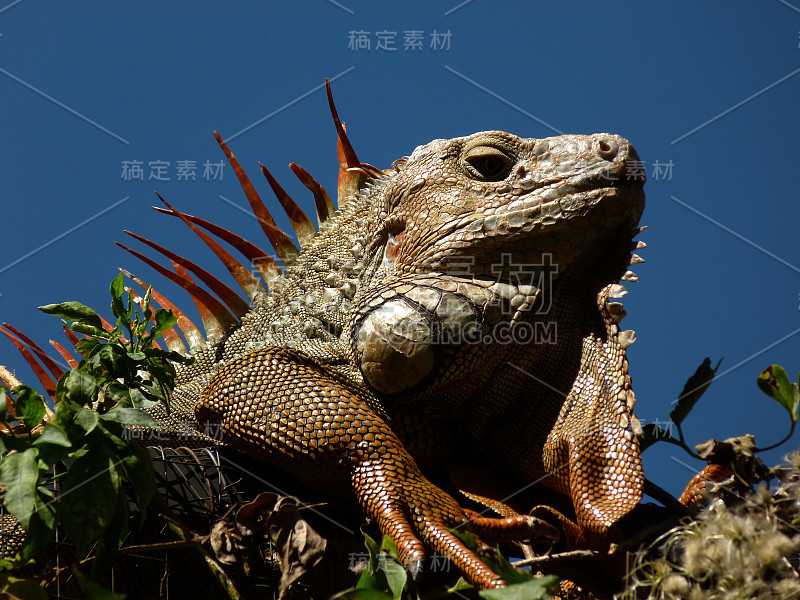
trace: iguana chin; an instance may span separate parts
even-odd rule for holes
[[[393,538],[406,564],[418,569],[427,548],[448,555],[470,580],[481,587],[503,587],[504,581],[448,530],[459,526],[493,539],[553,536],[553,528],[532,517],[508,512],[504,520],[476,516],[428,480],[419,466],[436,473],[450,460],[485,464],[525,482],[539,481],[572,500],[575,521],[543,506],[535,514],[554,513],[566,537],[575,545],[602,538],[639,502],[643,483],[626,350],[634,334],[618,330],[623,307],[609,300],[625,293],[618,280],[636,280],[627,265],[640,262],[632,242],[644,205],[642,165],[629,141],[611,134],[524,139],[498,130],[427,143],[385,172],[359,161],[338,118],[327,87],[339,141],[339,210],[318,183],[297,164],[291,168],[315,195],[319,232],[263,166],[262,170],[292,221],[302,252],[276,226],[235,157],[217,136],[286,271],[248,242],[205,221],[170,209],[210,243],[246,291],[254,307],[232,297],[218,282],[210,282],[227,307],[189,281],[185,268],[207,275],[195,265],[136,235],[174,261],[170,276],[190,291],[207,323],[208,343],[182,318],[196,363],[180,369],[170,415],[154,411],[167,435],[217,443],[202,433],[221,428],[223,444],[282,467],[313,486],[355,494],[365,513]],[[198,227],[222,237],[254,261],[268,285],[270,293]]]

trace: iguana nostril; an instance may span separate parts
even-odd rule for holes
[[[605,139],[599,139],[596,145],[596,149],[598,154],[604,159],[609,160],[613,159],[617,155],[618,149],[618,145],[613,141]]]

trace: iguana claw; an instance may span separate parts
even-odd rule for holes
[[[420,572],[424,563],[426,546],[435,553],[451,560],[470,582],[482,588],[505,587],[505,582],[484,563],[452,533],[450,529],[472,529],[468,514],[448,495],[429,482],[419,473],[399,473],[406,468],[417,470],[413,462],[402,466],[395,462],[391,466],[367,464],[358,468],[354,477],[354,487],[365,511],[377,521],[382,531],[391,537],[397,546],[401,562],[413,573]]]

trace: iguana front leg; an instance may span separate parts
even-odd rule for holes
[[[266,460],[283,468],[314,487],[342,490],[351,487],[365,511],[396,543],[402,559],[412,570],[421,566],[425,546],[452,559],[472,582],[482,587],[501,587],[505,582],[489,569],[447,529],[457,527],[470,527],[468,516],[454,500],[427,480],[388,424],[380,406],[369,402],[369,393],[358,393],[336,373],[318,365],[304,355],[287,348],[269,347],[233,360],[221,368],[203,391],[195,412],[200,424],[220,423],[225,443],[261,460]],[[498,519],[500,526],[518,536],[529,520],[509,525],[504,519]],[[498,527],[482,519],[477,529]],[[532,526],[529,537],[536,533]]]
[[[528,344],[509,345],[499,334],[532,331],[537,323],[536,303],[542,291],[534,285],[495,282],[485,277],[464,278],[445,275],[405,274],[385,279],[381,285],[358,299],[350,320],[351,353],[366,382],[390,404],[403,406],[413,419],[439,418],[442,430],[459,427],[470,432],[477,460],[492,457],[497,468],[528,481],[537,480],[573,500],[575,523],[559,515],[567,545],[605,545],[612,527],[641,500],[642,475],[637,438],[638,422],[632,414],[633,397],[623,343],[619,338],[617,320],[608,308],[611,286],[602,289],[597,298],[597,313],[581,323],[567,311],[553,309],[544,316],[560,326],[562,347],[554,349],[531,336]]]

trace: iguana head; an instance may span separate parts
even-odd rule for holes
[[[601,241],[617,235],[629,238],[644,209],[643,175],[637,155],[628,141],[612,134],[572,135],[541,139],[524,139],[498,130],[447,140],[435,140],[414,150],[399,173],[387,184],[374,208],[373,260],[380,261],[384,271],[398,273],[448,272],[452,267],[462,268],[467,264],[472,275],[502,276],[496,266],[502,253],[512,253],[516,263],[540,264],[542,255],[549,254],[561,273]]]
[[[352,315],[354,353],[368,382],[379,392],[400,393],[437,374],[431,346],[444,341],[435,331],[477,326],[525,320],[524,312],[548,313],[561,278],[580,279],[587,293],[574,290],[560,302],[572,306],[594,301],[602,287],[617,282],[624,272],[630,253],[630,240],[644,207],[643,175],[639,159],[628,141],[614,134],[572,135],[541,139],[524,139],[498,130],[449,140],[435,140],[416,149],[397,172],[372,191],[364,267],[355,301],[365,306]],[[409,297],[390,299],[384,289],[393,281],[431,274],[456,281],[460,288],[444,309],[436,298],[421,299],[417,284]],[[597,312],[596,305],[578,309]],[[424,334],[428,322],[431,335]]]

